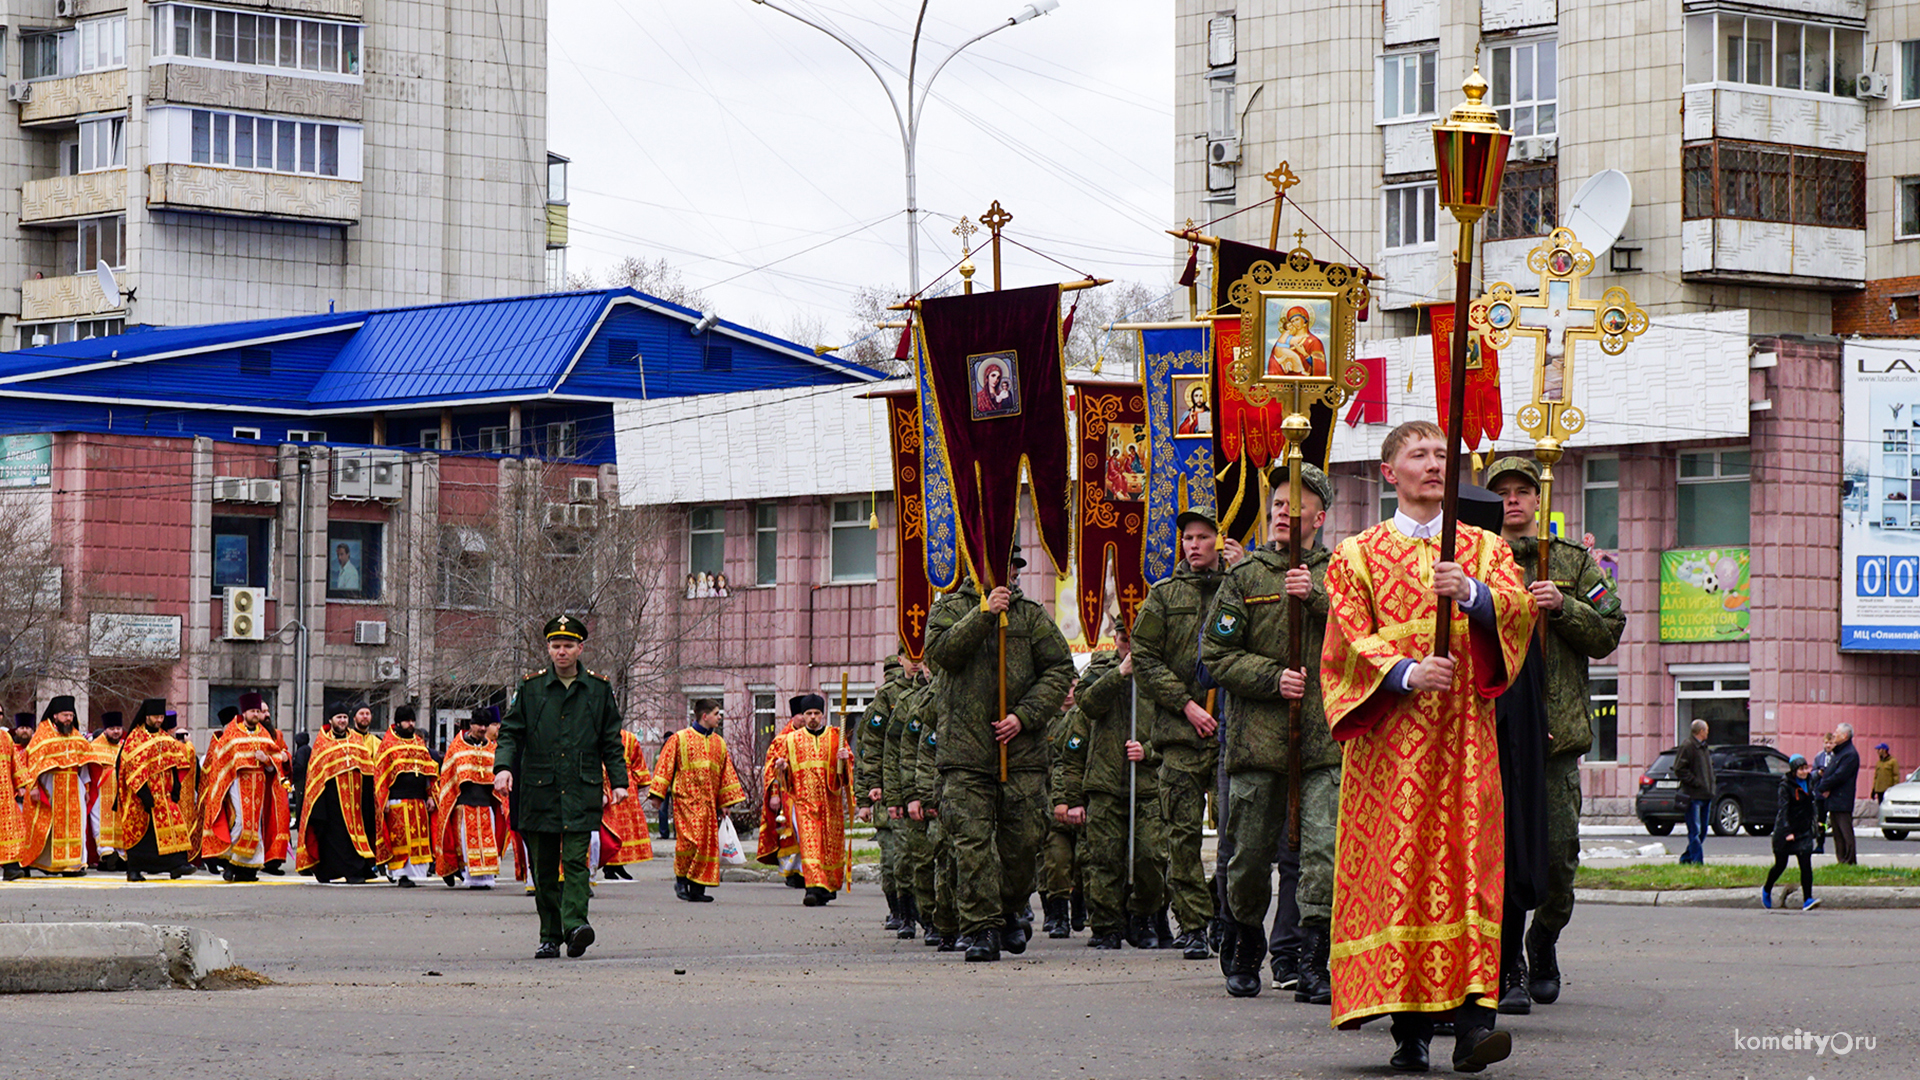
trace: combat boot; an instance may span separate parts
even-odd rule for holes
[[[1537,922],[1525,935],[1527,961],[1530,972],[1527,988],[1532,1001],[1542,1004],[1553,1004],[1561,993],[1561,973],[1557,963],[1557,941],[1538,932]]]
[[[1330,933],[1328,927],[1305,927],[1304,931],[1306,939],[1302,944],[1297,980],[1294,996],[1296,1002],[1330,1006],[1332,998],[1329,968],[1330,946]]]
[[[1501,1015],[1530,1015],[1532,1000],[1528,988],[1529,978],[1524,958],[1517,958],[1515,963],[1501,973],[1501,988],[1497,1009]]]
[[[971,935],[972,943],[965,952],[965,962],[996,962],[1001,958],[999,931],[994,928],[988,928]]]
[[[897,929],[896,940],[910,941],[918,936],[917,927],[920,920],[920,914],[917,907],[917,899],[913,893],[900,894],[900,925]]]
[[[944,935],[929,921],[924,928],[925,932],[922,944],[929,947],[941,946]]]
[[[1258,996],[1261,990],[1262,960],[1266,952],[1258,947],[1265,937],[1260,927],[1242,924],[1238,924],[1228,931],[1234,942],[1231,962],[1222,961],[1227,968],[1226,983],[1229,996],[1245,998]]]
[[[1148,913],[1129,913],[1128,918],[1127,943],[1139,949],[1158,949],[1159,945],[1153,914]]]
[[[937,951],[944,952],[958,951],[959,947],[957,933],[939,933],[937,941],[931,943],[937,944]]]
[[[1054,939],[1069,939],[1071,934],[1069,899],[1064,896],[1049,898],[1045,901],[1049,914],[1048,935]]]
[[[1085,929],[1087,924],[1087,912],[1085,894],[1083,888],[1076,887],[1071,893],[1069,902],[1070,920],[1070,926],[1073,931],[1081,931]]]
[[[883,924],[883,929],[898,931],[902,925],[901,904],[899,896],[891,891],[884,894],[887,904],[889,914]]]
[[[1010,912],[1004,917],[1003,925],[998,934],[1000,948],[1011,954],[1018,955],[1025,952],[1030,932],[1030,923],[1023,921],[1019,912]]]
[[[1104,950],[1120,950],[1123,945],[1122,935],[1116,931],[1102,933],[1097,926],[1087,943],[1088,947]]]
[[[1296,953],[1284,950],[1279,953],[1273,954],[1270,963],[1272,975],[1272,990],[1289,991],[1296,989],[1298,984],[1298,961]]]
[[[1175,935],[1171,927],[1168,907],[1164,906],[1153,916],[1153,922],[1158,948],[1167,949],[1175,948]]]

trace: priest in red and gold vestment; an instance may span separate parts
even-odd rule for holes
[[[800,723],[774,739],[765,776],[769,800],[776,800],[796,832],[806,892],[804,906],[824,906],[847,884],[846,831],[847,798],[854,756],[839,728],[826,723],[826,700],[820,694],[807,694],[794,698],[790,706]]]
[[[735,769],[724,737],[717,730],[724,716],[719,700],[698,698],[693,704],[695,716],[691,725],[669,734],[656,758],[649,792],[654,799],[670,799],[675,827],[675,893],[681,900],[706,903],[714,899],[704,890],[719,883],[719,817],[727,808],[746,801],[746,795]]]
[[[123,714],[119,711],[109,711],[103,714],[100,728],[89,741],[94,783],[90,786],[88,819],[89,863],[104,871],[125,870],[123,854],[119,844],[117,822],[114,806],[116,789],[114,771],[125,730]]]
[[[609,880],[634,880],[625,867],[653,859],[653,852],[645,800],[634,798],[611,803],[612,786],[606,781],[603,768],[603,797],[610,803],[603,808],[600,841],[600,860],[604,875]],[[631,789],[639,790],[647,786],[651,779],[639,738],[631,731],[622,729],[620,733]]]
[[[762,775],[763,794],[755,862],[776,867],[784,874],[787,886],[796,889],[806,888],[802,871],[800,842],[788,800],[783,799],[785,778],[774,773],[774,763],[778,755],[780,738],[804,725],[799,711],[802,698],[790,698],[790,708],[796,710],[775,733],[766,752]]]
[[[89,789],[97,780],[98,771],[89,741],[79,733],[73,696],[62,695],[52,698],[28,745],[19,777],[25,815],[25,837],[20,850],[20,864],[52,874],[79,876],[85,873]]]
[[[0,739],[0,871],[6,880],[16,880],[27,873],[19,865],[25,834],[24,813],[16,790],[19,755],[24,753],[24,746],[17,746],[11,741]],[[13,733],[17,736],[24,728],[28,742],[33,728],[33,716],[29,711],[15,714]]]
[[[132,729],[119,743],[115,773],[116,789],[110,794],[129,882],[143,881],[145,872],[164,873],[175,879],[196,872],[191,864],[195,782],[198,763],[191,746],[174,739],[161,728],[166,714],[163,699],[147,699],[137,712]]]
[[[1321,663],[1326,713],[1334,738],[1344,742],[1331,953],[1334,1025],[1346,1028],[1383,1013],[1393,1016],[1396,1070],[1425,1071],[1433,1023],[1450,1019],[1456,1026],[1455,1069],[1474,1072],[1508,1055],[1511,1037],[1493,1030],[1498,992],[1504,869],[1503,809],[1493,703],[1523,662],[1536,608],[1501,536],[1460,523],[1455,563],[1438,562],[1446,443],[1437,425],[1416,420],[1394,428],[1382,445],[1382,474],[1399,495],[1395,517],[1339,544],[1325,576],[1331,609]],[[1434,625],[1439,595],[1454,598],[1450,657],[1436,657]]]
[[[433,830],[429,810],[430,790],[440,768],[416,728],[417,713],[410,705],[397,706],[392,723],[380,740],[374,758],[374,804],[376,815],[375,857],[399,887],[411,887],[434,874]]]
[[[506,846],[507,820],[504,803],[493,787],[495,744],[487,735],[487,717],[480,713],[470,714],[461,733],[454,736],[441,762],[433,790],[433,833],[436,843],[435,871],[450,889],[464,883],[472,889],[491,889],[500,870],[500,857]]]
[[[330,718],[328,727],[315,734],[307,770],[295,871],[312,874],[323,884],[342,877],[350,884],[367,883],[374,875],[374,838],[377,833],[373,785],[374,763],[362,733],[353,730],[347,713],[340,711]]]

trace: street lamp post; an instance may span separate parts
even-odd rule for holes
[[[997,32],[1047,13],[1058,7],[1059,0],[1035,0],[1002,22],[964,41],[940,60],[924,84],[917,82],[917,56],[924,19],[930,0],[922,0],[913,35],[907,77],[904,113],[899,97],[864,48],[819,23],[767,0],[754,1],[826,34],[855,54],[882,85],[894,113],[904,152],[909,271],[909,295],[917,294],[921,287],[918,250],[916,147],[919,121],[931,86],[949,61],[970,46]]]
[[[1456,558],[1460,444],[1464,420],[1468,321],[1465,316],[1471,288],[1472,247],[1476,222],[1496,203],[1512,133],[1499,128],[1497,113],[1482,101],[1489,87],[1476,66],[1461,88],[1468,99],[1453,109],[1446,121],[1432,125],[1439,202],[1453,214],[1460,226],[1456,266],[1455,323],[1451,345],[1446,464],[1440,561],[1451,562]],[[1443,595],[1439,600],[1436,618],[1434,656],[1449,656],[1453,601]]]

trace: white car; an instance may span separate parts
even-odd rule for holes
[[[1887,839],[1896,841],[1905,839],[1911,830],[1920,830],[1920,768],[1908,775],[1905,781],[1897,784],[1887,790],[1879,809],[1881,831]]]

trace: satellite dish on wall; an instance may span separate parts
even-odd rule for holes
[[[1574,196],[1563,223],[1593,255],[1596,261],[1607,253],[1619,238],[1628,218],[1632,203],[1632,189],[1630,179],[1618,169],[1606,169],[1596,174],[1583,184]]]
[[[115,276],[105,260],[97,260],[96,274],[100,289],[105,298],[108,307],[115,308],[121,306],[122,296]]]

